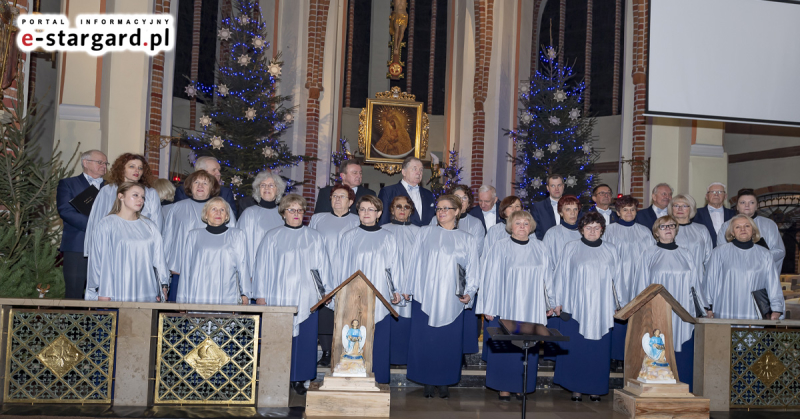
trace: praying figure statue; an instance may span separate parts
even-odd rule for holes
[[[650,333],[645,333],[642,339],[642,347],[646,355],[641,368],[638,378],[641,381],[647,383],[677,383],[666,359],[666,347],[664,341],[665,338],[659,329],[655,329],[651,338]]]
[[[334,367],[333,377],[366,377],[367,373],[362,353],[366,340],[366,328],[360,325],[359,320],[353,320],[350,326],[345,325],[342,330],[342,344],[344,351],[337,365]]]

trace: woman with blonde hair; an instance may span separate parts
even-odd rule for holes
[[[86,228],[84,251],[84,256],[88,257],[92,249],[92,243],[93,231],[95,225],[108,214],[117,199],[117,191],[119,186],[126,182],[137,183],[141,185],[145,191],[143,208],[141,210],[141,214],[152,221],[160,232],[162,225],[162,216],[159,196],[156,190],[151,187],[153,179],[151,170],[144,157],[138,154],[126,153],[117,158],[106,175],[107,183],[100,190],[93,204]]]
[[[762,246],[755,244],[761,240],[759,228],[749,215],[740,214],[733,217],[727,227],[724,243],[713,251],[706,270],[705,293],[715,317],[726,319],[761,319],[762,315],[754,303],[754,290],[766,292],[771,311],[769,319],[776,320],[785,312],[785,305],[778,271],[769,250]]]
[[[176,297],[177,303],[204,304],[249,304],[251,293],[250,271],[246,249],[246,239],[243,231],[226,225],[230,220],[232,212],[228,203],[222,197],[213,197],[203,206],[201,219],[207,227],[189,231],[184,246],[180,271],[182,278],[179,284]]]
[[[680,227],[676,232],[675,243],[679,246],[688,250],[697,264],[700,272],[705,275],[705,267],[709,260],[713,249],[713,243],[707,228],[703,224],[691,222],[696,214],[696,203],[693,197],[687,194],[680,194],[673,197],[668,207],[668,214],[674,218]]]
[[[151,302],[164,301],[166,294],[166,287],[169,283],[169,272],[164,259],[163,243],[155,223],[141,215],[146,193],[142,185],[132,182],[123,182],[116,190],[117,196],[109,214],[98,222],[93,232],[92,240],[94,244],[89,255],[86,300]]]
[[[436,210],[438,225],[421,227],[411,259],[416,261],[406,278],[411,281],[401,286],[405,293],[412,295],[411,338],[409,345],[407,377],[411,380],[424,384],[424,397],[433,397],[437,386],[440,398],[449,398],[449,385],[457,384],[461,377],[461,363],[464,352],[464,333],[465,323],[474,328],[476,323],[467,321],[466,309],[471,307],[479,284],[479,261],[477,240],[468,233],[457,228],[457,222],[461,213],[461,199],[452,195],[441,195],[436,201]]]

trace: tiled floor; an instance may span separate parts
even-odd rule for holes
[[[0,414],[4,418],[43,418],[52,417],[62,419],[66,417],[139,418],[279,418],[302,418],[305,398],[293,394],[290,400],[291,408],[279,409],[228,408],[210,406],[184,407],[162,407],[143,409],[119,407],[79,406],[23,406],[3,405]],[[484,418],[511,419],[521,417],[521,402],[514,400],[510,402],[499,402],[496,391],[468,388],[451,390],[451,397],[447,400],[422,398],[422,388],[392,388],[391,417],[401,419],[480,419]],[[570,393],[562,390],[539,390],[529,397],[527,419],[600,419],[611,418],[626,419],[624,415],[614,412],[610,396],[604,397],[601,402],[590,402],[587,397],[585,401],[578,403],[570,401]],[[712,412],[711,419],[795,419],[800,417],[800,411],[758,411]]]

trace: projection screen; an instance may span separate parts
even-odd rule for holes
[[[646,114],[655,116],[800,126],[800,0],[651,0]]]

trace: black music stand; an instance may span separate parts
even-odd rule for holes
[[[528,360],[529,350],[539,342],[550,342],[569,341],[569,337],[562,335],[557,329],[548,329],[550,336],[538,335],[531,335],[515,334],[507,328],[503,321],[499,321],[500,327],[492,327],[486,328],[490,335],[491,339],[498,341],[509,341],[514,345],[522,349],[524,353],[523,364],[524,368],[523,379],[522,408],[522,419],[525,419],[526,415],[527,387],[528,365]],[[525,324],[533,324],[531,323],[517,322]]]

